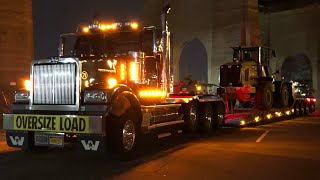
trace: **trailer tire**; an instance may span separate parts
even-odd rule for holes
[[[299,116],[301,117],[305,115],[305,111],[304,104],[305,103],[301,102],[299,104]]]
[[[300,107],[299,103],[295,103],[294,108],[294,115],[295,117],[299,117],[300,114],[299,105]]]
[[[212,131],[213,125],[213,110],[211,104],[207,103],[203,103],[200,108],[200,113],[201,111],[200,118],[200,122],[199,120],[200,127],[202,132],[206,133],[210,133]]]
[[[184,111],[185,127],[185,131],[188,132],[193,133],[199,130],[199,115],[198,102],[196,101],[191,101],[187,104],[186,105]]]
[[[310,112],[310,108],[308,104],[306,103],[304,103],[304,115],[309,115]]]
[[[255,105],[258,109],[263,110],[268,110],[272,108],[273,102],[273,91],[272,93],[273,86],[272,82],[266,81],[265,82],[261,82],[259,86],[257,87],[257,91],[255,95]]]
[[[135,113],[133,108],[131,108],[124,114],[120,117],[116,118],[113,118],[110,122],[108,130],[108,144],[111,151],[111,152],[121,156],[122,158],[126,159],[130,158],[137,152],[138,142],[140,137],[139,128],[138,117]]]
[[[217,129],[222,128],[224,124],[225,111],[225,107],[224,107],[223,103],[217,103],[215,106],[214,110],[213,111],[213,127]]]

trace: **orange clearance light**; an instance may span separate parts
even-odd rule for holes
[[[30,91],[31,89],[31,81],[29,80],[25,80],[24,82],[24,86],[27,91]]]
[[[83,32],[87,33],[88,31],[89,33],[89,28],[88,27],[84,27],[83,30]]]
[[[100,27],[101,30],[106,30],[107,28],[107,26],[103,24],[101,24]]]
[[[137,24],[139,23],[134,22],[132,23],[131,24],[131,28],[133,29],[137,29],[139,25]]]
[[[290,115],[291,113],[291,111],[289,110],[285,112],[287,114],[285,115]]]
[[[257,116],[254,118],[256,122],[259,122],[260,121],[260,117],[258,116]]]
[[[163,91],[157,90],[143,90],[139,92],[140,97],[143,98],[158,98],[165,97],[165,93]]]
[[[272,114],[268,114],[266,115],[267,119],[271,119],[272,118]]]
[[[111,88],[115,87],[117,84],[117,80],[114,78],[109,78],[108,81],[108,87]]]
[[[88,80],[86,80],[84,84],[86,86],[84,87],[89,87],[90,84]]]
[[[197,91],[201,91],[202,87],[200,86],[196,86]]]
[[[114,30],[117,29],[117,24],[113,24],[109,26],[112,27],[110,28]]]
[[[245,125],[247,123],[243,120],[241,120],[240,123],[240,125]]]

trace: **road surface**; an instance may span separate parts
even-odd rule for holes
[[[221,180],[228,179],[282,179],[300,179],[320,179],[320,111],[311,116],[275,122],[253,127],[239,128],[225,128],[208,136],[202,136],[192,137],[179,135],[162,139],[155,143],[149,142],[144,142],[142,154],[134,160],[124,161],[102,154],[82,153],[78,152],[72,147],[64,149],[53,149],[45,152],[33,153],[25,153],[13,148],[7,147],[4,141],[0,142],[0,179],[96,179],[202,179],[217,179]]]

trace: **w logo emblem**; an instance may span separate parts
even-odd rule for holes
[[[16,137],[10,136],[10,139],[13,145],[15,146],[19,145],[17,146],[22,146],[24,142],[24,137],[14,136]]]
[[[81,142],[85,150],[89,151],[90,150],[97,151],[98,147],[99,147],[100,141],[95,141],[94,144],[92,140],[88,140],[88,142],[84,141],[86,140],[81,140]]]

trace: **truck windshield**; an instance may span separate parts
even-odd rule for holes
[[[139,32],[118,32],[114,33],[93,34],[77,36],[74,47],[73,55],[79,57],[112,57],[126,55],[131,51],[139,51],[141,47]]]

